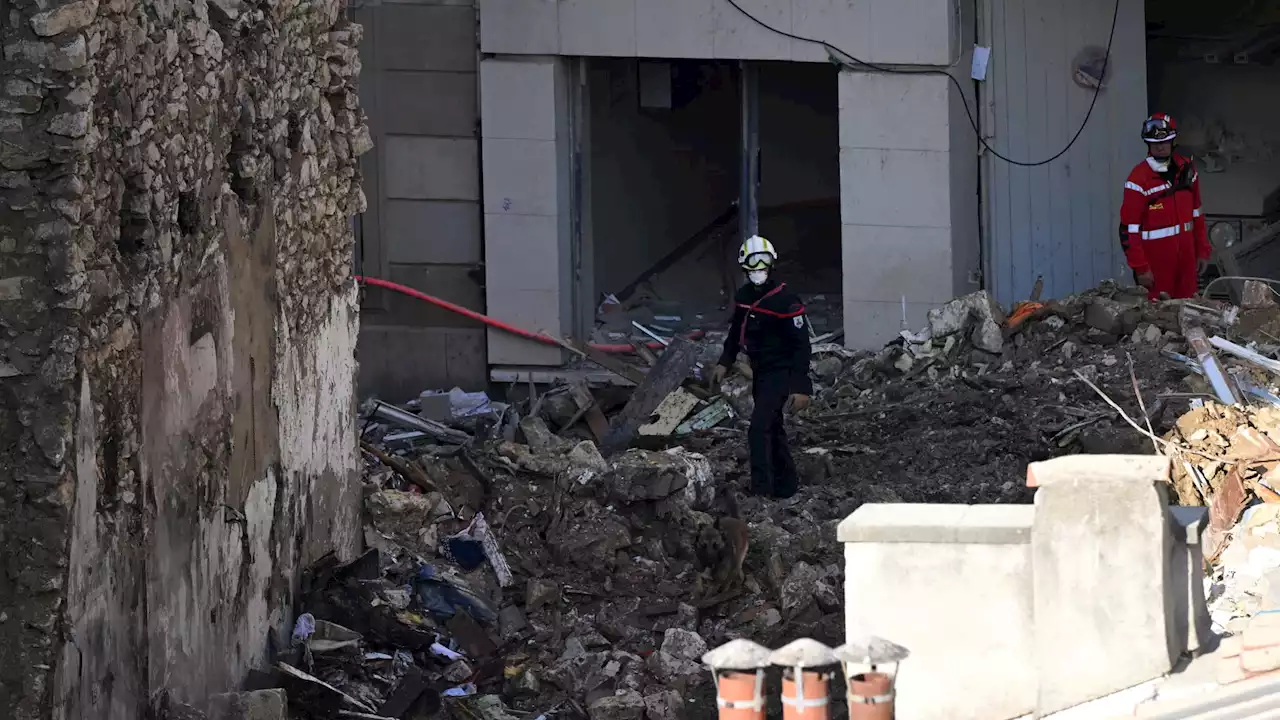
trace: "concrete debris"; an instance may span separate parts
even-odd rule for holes
[[[553,606],[560,601],[561,595],[560,585],[554,581],[538,578],[531,578],[528,582],[525,601],[528,611],[533,612],[545,606]]]
[[[932,337],[939,338],[960,332],[974,322],[981,323],[989,321],[999,325],[1004,322],[1005,313],[987,291],[980,291],[951,301],[940,307],[929,311],[928,315],[929,329]]]
[[[843,360],[839,357],[826,357],[812,362],[814,376],[820,381],[830,381],[836,378],[844,369],[844,365]]]
[[[680,494],[693,509],[707,509],[715,499],[715,491],[710,464],[702,455],[686,451],[681,447],[664,452],[656,452],[641,450],[629,450],[612,463],[602,483],[608,494],[608,500],[629,504],[644,501],[659,501]]]
[[[679,693],[673,690],[668,690],[649,695],[644,698],[645,711],[647,720],[679,720],[683,715],[683,708],[684,702]]]
[[[551,432],[544,421],[538,417],[524,417],[519,422],[519,428],[525,439],[526,444],[535,451],[549,451],[562,447],[563,441]]]
[[[438,425],[468,437],[462,444],[383,414],[365,430],[365,464],[367,537],[378,538],[378,559],[317,573],[329,595],[307,594],[298,610],[359,632],[365,654],[337,670],[299,667],[363,703],[380,707],[390,690],[370,678],[391,676],[415,702],[459,705],[477,717],[578,715],[665,720],[681,716],[685,703],[709,709],[715,701],[701,653],[739,636],[773,647],[805,635],[835,647],[844,640],[842,549],[834,542],[834,525],[864,502],[1029,503],[1034,493],[1022,483],[1028,463],[1069,453],[1154,453],[1148,422],[1158,441],[1182,447],[1173,480],[1180,504],[1210,506],[1206,548],[1221,539],[1211,579],[1214,617],[1221,627],[1236,627],[1280,596],[1280,520],[1251,505],[1280,498],[1280,405],[1271,405],[1276,377],[1261,365],[1211,350],[1218,364],[1241,388],[1256,387],[1248,407],[1215,404],[1184,337],[1185,302],[1149,303],[1134,289],[1107,283],[1079,296],[1017,304],[1010,319],[986,292],[960,298],[929,313],[929,326],[902,334],[879,352],[815,352],[813,404],[787,421],[802,491],[785,502],[749,496],[745,430],[751,410],[751,369],[737,366],[715,394],[683,373],[694,356],[704,372],[718,355],[713,341],[690,351],[683,339],[676,369],[640,404],[631,389],[573,383],[557,388],[512,388],[498,417],[458,419],[453,411]],[[1265,339],[1280,332],[1280,308],[1251,310],[1212,333],[1268,359],[1278,350]],[[742,523],[748,537],[742,576],[726,590],[719,573],[731,548],[727,519]],[[479,516],[510,571],[508,584],[490,558],[465,540]],[[643,382],[645,361],[585,353],[608,372]],[[640,431],[610,455],[599,450],[611,424],[626,422]],[[1226,317],[1233,308],[1196,300],[1196,318]],[[463,656],[446,661],[429,650],[434,642]],[[429,393],[399,409],[417,419],[421,402]],[[312,654],[316,666],[337,654]]]
[[[591,720],[638,720],[645,714],[645,702],[640,694],[632,690],[620,690],[614,695],[604,697],[592,703],[589,707],[589,713]]]
[[[587,440],[583,440],[577,444],[566,454],[566,461],[571,467],[599,471],[605,471],[608,467],[608,463],[601,455],[594,442]]]
[[[1124,302],[1096,296],[1085,308],[1085,323],[1090,327],[1108,335],[1119,337],[1131,334],[1136,328],[1142,317],[1139,301]]]
[[[1275,292],[1271,284],[1259,281],[1250,280],[1244,282],[1241,295],[1241,309],[1248,310],[1270,309],[1276,307]]]
[[[248,692],[241,692],[216,695],[209,699],[208,720],[288,720],[287,708],[288,702],[287,695],[281,688]]]
[[[1000,353],[1003,347],[1002,325],[1005,319],[1005,312],[986,291],[980,291],[952,301],[928,312],[928,337],[938,339],[968,331],[973,346],[987,352]]]
[[[439,493],[428,494],[405,492],[397,490],[382,490],[365,495],[366,518],[370,526],[382,535],[421,555],[428,556],[435,553],[439,543],[436,521],[452,515],[452,510]]]
[[[677,628],[671,628],[665,631],[661,648],[662,652],[679,659],[697,661],[709,650],[706,643],[697,633]]]

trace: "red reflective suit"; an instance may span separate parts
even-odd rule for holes
[[[1210,259],[1211,250],[1201,209],[1201,198],[1198,174],[1191,160],[1175,154],[1162,172],[1160,162],[1150,157],[1133,168],[1125,185],[1121,214],[1121,238],[1128,264],[1136,274],[1151,273],[1155,279],[1149,294],[1153,300],[1163,291],[1173,298],[1191,298],[1198,290],[1197,259]]]

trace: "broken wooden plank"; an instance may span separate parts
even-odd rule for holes
[[[648,347],[644,342],[634,341],[632,344],[638,357],[648,366],[653,367],[657,361],[657,356]]]
[[[1249,495],[1244,483],[1239,464],[1232,467],[1214,494],[1209,505],[1209,522],[1202,538],[1205,561],[1209,563],[1215,562],[1221,552],[1225,550],[1230,533],[1248,504]]]
[[[422,671],[416,667],[410,665],[405,674],[399,681],[378,710],[379,715],[387,717],[402,718],[409,710],[429,688],[430,684],[426,679]]]
[[[654,367],[638,386],[622,411],[613,420],[608,434],[601,444],[601,451],[605,458],[627,449],[640,427],[649,422],[654,411],[665,398],[685,381],[698,359],[698,346],[683,338],[678,337],[673,339]]]
[[[653,413],[654,419],[638,428],[638,434],[642,436],[667,437],[673,434],[678,427],[699,403],[699,399],[683,388],[676,388],[660,403]]]
[[[586,410],[585,418],[588,426],[596,440],[598,444],[607,436],[609,429],[609,423],[598,403],[594,400]]]
[[[567,338],[564,342],[564,346],[588,360],[614,373],[638,386],[643,383],[646,376],[644,372],[585,343],[579,343]]]
[[[608,422],[588,386],[585,382],[579,382],[568,387],[568,392],[578,409],[571,419],[560,428],[561,433],[572,427],[580,420],[585,420],[597,443],[601,441],[608,431]]]

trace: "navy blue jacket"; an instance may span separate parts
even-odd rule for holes
[[[727,367],[732,365],[740,351],[745,352],[750,360],[753,371],[757,373],[788,372],[791,377],[791,393],[811,396],[813,388],[809,375],[811,348],[804,307],[798,296],[786,288],[785,284],[770,280],[760,287],[749,283],[741,287],[735,295],[735,310],[719,364]]]

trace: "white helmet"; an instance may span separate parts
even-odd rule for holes
[[[744,241],[741,246],[738,255],[738,265],[745,270],[763,270],[771,267],[776,262],[778,255],[772,243],[763,237],[756,235]]]

